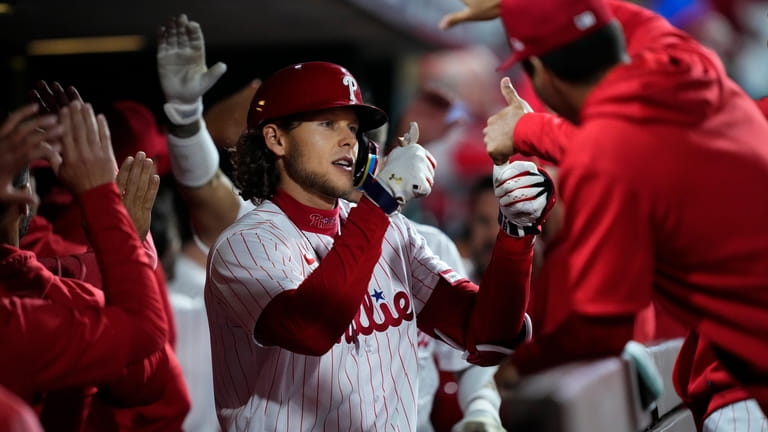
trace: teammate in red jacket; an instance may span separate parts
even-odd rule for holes
[[[691,330],[675,368],[676,389],[692,408],[700,427],[707,416],[729,403],[755,397],[765,412],[768,408],[768,321],[764,312],[768,305],[768,226],[763,222],[768,215],[768,201],[757,199],[768,180],[768,125],[752,100],[727,76],[717,56],[649,11],[625,2],[593,0],[538,2],[535,7],[517,0],[474,2],[464,15],[448,16],[443,25],[501,15],[514,53],[507,65],[522,59],[540,97],[566,120],[554,119],[547,114],[528,114],[506,80],[501,87],[511,105],[489,119],[485,133],[487,149],[494,160],[503,161],[516,151],[561,162],[560,190],[567,209],[564,224],[565,288],[573,293],[573,309],[561,326],[516,351],[510,363],[524,373],[572,360],[619,353],[631,335],[635,314],[653,300]],[[627,34],[625,48],[620,28]],[[571,138],[561,142],[563,132]]]
[[[58,167],[59,175],[75,192],[83,209],[90,239],[102,265],[101,271],[108,302],[104,308],[104,296],[94,286],[75,280],[56,277],[40,264],[33,253],[18,249],[20,231],[26,208],[18,205],[2,205],[3,225],[0,252],[0,312],[2,345],[14,354],[0,357],[0,383],[28,401],[34,400],[41,392],[107,383],[143,369],[143,362],[152,360],[162,348],[167,336],[163,307],[147,256],[140,244],[134,227],[121,201],[120,194],[114,182],[114,158],[110,147],[108,130],[103,118],[96,119],[90,106],[77,101],[60,112],[61,126],[46,125],[50,136],[55,130],[60,132],[64,162]],[[21,110],[11,115],[0,130],[0,141],[3,150],[34,139],[47,139],[46,135],[33,132],[35,108]]]

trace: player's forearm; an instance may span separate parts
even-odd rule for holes
[[[171,160],[172,171],[178,184],[181,195],[187,205],[195,234],[207,245],[213,244],[221,232],[236,220],[241,201],[230,181],[219,168],[219,153],[202,119],[186,125],[169,124],[169,152]]]
[[[524,327],[524,317],[528,302],[532,267],[534,236],[530,235],[520,238],[514,238],[501,231],[498,234],[492,258],[485,272],[469,316],[467,331],[467,345],[476,347],[476,353],[470,353],[469,362],[485,366],[496,364],[505,358],[507,354],[521,342],[521,334],[527,331]]]
[[[345,224],[342,234],[336,238],[333,247],[307,279],[295,290],[285,291],[271,301],[263,311],[256,325],[254,333],[257,340],[266,345],[277,345],[298,353],[310,355],[322,355],[332,347],[349,327],[359,310],[363,297],[367,291],[374,268],[381,254],[381,245],[390,220],[375,204],[364,198],[357,207],[352,210]]]
[[[444,278],[440,278],[429,299],[418,315],[418,323],[421,330],[457,348],[466,350],[471,363],[485,366],[497,364],[524,339],[528,329],[523,329],[524,313],[528,300],[533,248],[532,237],[514,238],[500,231],[491,262],[480,287],[465,279],[451,283]]]
[[[189,211],[192,227],[195,234],[203,243],[209,246],[213,244],[221,233],[236,220],[241,204],[241,200],[237,195],[233,185],[229,179],[224,173],[218,170],[211,180],[200,187],[190,187],[179,184],[179,191]]]
[[[166,340],[167,334],[166,319],[159,287],[145,250],[140,243],[132,222],[122,203],[116,185],[111,183],[84,192],[79,196],[90,240],[100,264],[106,298],[108,307],[117,308],[134,321],[127,338],[133,349],[131,359],[135,361],[161,349]]]

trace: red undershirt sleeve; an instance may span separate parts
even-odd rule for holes
[[[514,238],[499,230],[492,258],[479,287],[465,279],[452,284],[442,277],[418,317],[419,327],[424,332],[468,351],[470,362],[481,365],[499,364],[520,341],[523,319],[529,295],[534,236]]]
[[[254,330],[255,339],[265,345],[276,345],[297,353],[309,355],[321,355],[327,352],[341,337],[359,311],[361,302],[367,290],[374,267],[380,258],[382,241],[389,224],[388,216],[366,197],[352,209],[340,235],[335,239],[333,247],[316,268],[295,290],[284,291],[269,302],[259,317]]]
[[[546,113],[529,113],[522,116],[515,127],[513,135],[515,151],[527,156],[534,156],[557,165],[561,161],[565,145],[575,131],[575,126],[557,115]]]

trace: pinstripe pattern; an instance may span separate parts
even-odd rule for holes
[[[375,290],[383,293],[383,301],[367,296],[355,321],[332,349],[321,357],[305,356],[275,347],[263,347],[254,340],[252,331],[263,309],[273,297],[285,290],[296,288],[318,264],[304,257],[323,259],[333,245],[333,239],[328,236],[307,232],[303,235],[279,208],[268,200],[248,213],[222,234],[209,256],[209,270],[205,295],[210,327],[216,404],[224,431],[313,431],[317,430],[402,431],[416,430],[417,374],[417,331],[414,319],[404,320],[397,326],[370,332],[364,330],[385,321],[385,314],[396,315],[399,305],[410,303],[409,311],[415,313],[422,308],[446,265],[435,257],[407,219],[399,215],[393,216],[382,246],[382,255],[371,278],[369,295]],[[363,310],[366,302],[373,306],[373,318],[369,320]],[[341,217],[345,219],[349,209],[345,202]]]
[[[733,403],[725,406],[715,411],[705,419],[703,427],[703,432],[768,432],[768,421],[757,403],[754,399],[750,399]]]

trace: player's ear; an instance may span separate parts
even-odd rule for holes
[[[262,130],[262,134],[266,145],[273,153],[279,157],[285,155],[285,146],[281,138],[281,129],[275,124],[271,123],[264,126]]]

